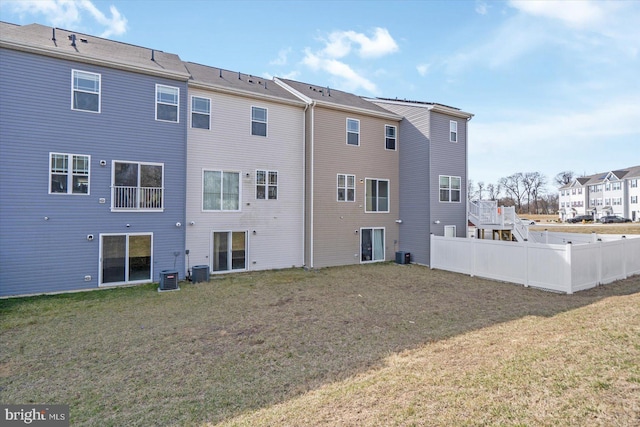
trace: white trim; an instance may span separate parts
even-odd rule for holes
[[[189,108],[189,125],[191,129],[198,129],[206,131],[211,131],[211,98],[204,97],[195,95],[191,95],[190,99]],[[208,118],[208,128],[201,128],[193,126],[193,114],[205,115],[205,113],[199,112],[193,112],[193,102],[195,97],[200,99],[207,100],[209,104],[209,110],[207,114]]]
[[[385,123],[384,138],[384,144],[385,150],[390,151],[397,151],[398,147],[398,131],[397,126],[391,125],[386,125]],[[394,148],[392,149],[387,148],[387,128],[393,128],[394,130],[394,137],[388,139],[393,139],[394,141]]]
[[[178,87],[161,84],[155,84],[155,120],[158,121],[170,123],[179,123],[180,113],[180,88]],[[158,101],[158,89],[162,87],[162,88],[175,89],[177,92],[177,102],[174,104],[171,103],[161,102]],[[174,106],[175,105],[176,109],[176,120],[166,120],[158,118],[158,104]]]
[[[90,196],[91,172],[91,156],[84,154],[65,153],[57,152],[49,152],[48,161],[48,194],[57,195]],[[51,166],[51,161],[52,155],[60,155],[67,156],[68,167],[67,168],[67,192],[51,192],[51,186],[52,182],[51,178],[53,173]],[[73,193],[73,158],[76,157],[86,157],[88,162],[87,179],[87,193]]]
[[[243,180],[241,179],[242,175],[242,171],[236,170],[213,169],[211,168],[203,168],[201,175],[201,212],[205,213],[212,212],[220,213],[225,212],[242,212],[242,184]],[[237,173],[238,175],[239,186],[238,191],[238,210],[229,210],[221,209],[217,210],[213,209],[204,209],[204,190],[205,186],[204,179],[204,172],[220,172],[221,174],[228,173]],[[221,192],[221,198],[222,196],[222,190]],[[223,186],[222,181],[221,184]],[[221,207],[222,209],[222,202]]]
[[[380,262],[384,262],[386,259],[386,227],[361,227],[359,233],[360,237],[359,242],[359,259],[361,264]],[[372,230],[372,241],[374,237],[373,232],[375,230],[383,230],[382,259],[374,259],[367,261],[362,261],[362,240],[363,230]],[[372,245],[372,259],[374,254],[373,243]]]
[[[358,119],[346,117],[346,145],[351,146],[357,147],[360,146],[360,133],[361,135],[360,128],[361,130],[360,124],[360,120]],[[356,144],[350,144],[349,141],[349,135],[350,133],[354,133],[357,135],[358,139],[358,143]],[[349,122],[351,121],[356,122],[358,126],[358,128],[357,132],[350,131],[349,128]]]
[[[462,203],[463,195],[463,189],[462,191],[463,184],[461,176],[439,175],[438,178],[438,199],[439,203]],[[449,196],[448,200],[442,201],[440,195],[440,191],[445,189],[440,187],[440,178],[445,177],[449,178],[449,187],[448,185]],[[451,193],[453,192],[451,178],[458,178],[460,181],[460,188],[458,191],[460,192],[460,196],[458,201],[452,201]]]
[[[336,176],[337,179],[336,184],[336,201],[340,203],[351,202],[355,203],[356,199],[356,175],[354,174],[337,173]],[[353,200],[349,200],[347,195],[350,188],[348,185],[348,177],[353,177]],[[338,191],[339,193],[340,188],[344,188],[345,192],[345,200],[340,200],[338,196]],[[345,182],[345,187],[340,187],[339,180],[341,175],[344,176]]]
[[[389,213],[391,205],[391,194],[390,196],[391,190],[390,179],[384,178],[371,178],[365,177],[364,182],[365,186],[364,191],[364,213],[372,213],[376,214],[379,213]],[[379,210],[371,211],[367,210],[367,180],[374,180],[378,182],[383,181],[387,181],[387,210],[383,211]],[[377,190],[376,200],[379,200],[379,195]],[[379,205],[376,203],[376,207]],[[379,190],[379,188],[376,189]]]
[[[259,169],[255,169],[255,177],[254,181],[255,187],[256,192],[254,194],[255,200],[279,200],[279,171],[275,170]],[[265,191],[265,198],[261,199],[257,197],[257,189],[258,185],[257,180],[258,172],[265,172],[265,185],[264,183]],[[269,183],[269,173],[275,173],[277,181],[275,185],[276,189],[276,198],[274,199],[269,198],[269,187],[275,187]]]
[[[123,160],[112,160],[110,188],[111,201],[110,208],[111,212],[164,212],[165,202],[165,196],[164,177],[165,167],[164,163],[137,161]],[[140,168],[142,165],[157,166],[162,166],[162,182],[160,188],[162,192],[161,208],[122,208],[114,207],[115,173],[115,163],[125,163],[138,165],[138,174],[136,188],[142,188],[140,184],[141,177]],[[138,207],[140,201],[138,199]]]
[[[251,122],[250,130],[250,134],[251,136],[268,137],[268,108],[254,105],[251,106],[250,115],[250,124]],[[265,135],[255,134],[253,132],[253,124],[254,122],[259,123],[264,123],[265,125]],[[265,111],[265,121],[255,120],[254,119],[253,115],[254,109],[260,109]]]
[[[459,142],[458,127],[458,122],[454,120],[450,120],[449,139],[450,142],[457,143]],[[452,138],[452,135],[456,136],[454,137],[456,138]]]
[[[456,235],[457,230],[456,229],[456,225],[444,225],[444,236],[447,237],[456,237],[457,233]],[[447,230],[453,230],[453,235],[451,236],[447,236]]]
[[[210,242],[209,265],[210,274],[226,274],[236,272],[242,272],[249,271],[249,230],[217,229],[211,229],[209,233]],[[228,260],[228,264],[230,261],[229,269],[227,270],[214,271],[214,233],[231,233],[231,238],[228,243],[229,243],[228,254],[231,256]],[[233,252],[233,233],[245,233],[245,269],[233,269],[232,266],[233,260],[232,256]]]

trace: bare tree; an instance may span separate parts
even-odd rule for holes
[[[485,184],[483,181],[479,181],[477,184],[478,192],[478,198],[479,200],[483,200],[483,191],[485,188]]]
[[[469,179],[467,183],[467,197],[468,201],[471,201],[475,199],[476,192],[475,190],[475,186],[473,180]]]
[[[519,172],[510,176],[501,178],[498,182],[505,191],[507,196],[513,199],[517,211],[521,213],[522,207],[522,202],[526,192],[524,184],[524,177],[523,173]]]
[[[498,200],[502,189],[500,184],[495,184],[491,183],[487,185],[487,189],[489,200],[495,201]]]
[[[559,186],[563,186],[571,183],[575,177],[575,173],[572,171],[565,171],[558,173],[554,178],[553,182]]]
[[[534,209],[534,213],[537,213],[537,202],[538,196],[546,184],[547,180],[545,176],[539,172],[528,172],[523,174],[522,182],[527,200],[527,212],[531,213],[531,208],[533,204]]]

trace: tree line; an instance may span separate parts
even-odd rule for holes
[[[547,188],[548,178],[540,172],[518,172],[506,177],[501,178],[495,183],[486,183],[482,181],[475,183],[470,179],[468,183],[468,200],[486,200],[497,201],[500,206],[514,206],[519,214],[527,213],[534,214],[553,214],[557,212],[559,206],[558,193],[555,188],[551,191]],[[573,181],[575,174],[571,171],[564,171],[557,174],[553,179],[552,183],[559,186],[563,186]]]

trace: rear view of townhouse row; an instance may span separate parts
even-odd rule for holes
[[[183,280],[194,266],[206,266],[211,274],[296,267],[314,268],[395,260],[397,252],[410,253],[411,262],[428,265],[430,234],[466,237],[467,123],[473,115],[441,104],[387,99],[369,99],[323,86],[278,78],[268,79],[180,60],[178,55],[35,24],[22,26],[0,22],[0,153],[4,166],[0,172],[0,297],[73,291],[161,281],[163,272],[176,271]]]

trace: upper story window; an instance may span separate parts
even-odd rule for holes
[[[439,178],[439,202],[461,202],[461,178],[454,176],[444,176],[440,175]]]
[[[612,186],[612,190],[619,190],[623,187],[621,187],[621,183],[620,181],[616,181],[611,184]]]
[[[389,212],[389,180],[371,179],[366,179],[365,190],[365,212]]]
[[[203,173],[203,210],[208,211],[240,211],[240,173],[223,171],[205,170]]]
[[[90,156],[86,155],[81,155],[58,153],[50,153],[50,175],[49,194],[89,194],[89,178]]]
[[[633,179],[630,184],[631,188],[636,188],[638,185],[638,181],[637,179]]]
[[[96,73],[82,71],[76,70],[72,70],[72,109],[76,110],[94,112],[100,113],[101,75]]]
[[[397,134],[397,129],[395,126],[385,125],[385,148],[388,150],[396,150]]]
[[[346,128],[347,134],[347,144],[350,145],[359,146],[360,126],[360,121],[356,119],[352,119],[348,118],[346,122],[347,130]]]
[[[633,204],[639,203],[638,202],[638,196],[631,196],[631,201],[629,201]]]
[[[450,142],[458,142],[457,133],[458,135],[458,123],[455,121],[451,120],[450,123]]]
[[[337,201],[355,202],[355,175],[343,174],[337,174]]]
[[[278,192],[278,175],[277,171],[258,170],[256,173],[256,199],[263,199],[276,200]]]
[[[163,210],[164,204],[163,190],[164,166],[162,163],[151,163],[118,161],[114,161],[112,175],[112,210],[133,211],[159,211]]]
[[[191,128],[210,129],[210,108],[211,100],[207,98],[192,96],[191,101]]]
[[[180,88],[156,84],[156,120],[172,122],[179,122],[179,89]]]
[[[581,195],[583,191],[582,188],[578,188],[578,190],[577,190],[579,195]]]
[[[252,107],[251,112],[251,134],[254,135],[267,137],[267,109],[258,107]]]

